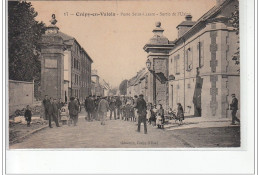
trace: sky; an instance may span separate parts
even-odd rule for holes
[[[130,1],[124,0],[122,1],[30,1],[35,9],[39,13],[35,20],[42,21],[48,26],[52,14],[56,15],[57,25],[62,32],[74,37],[87,52],[94,62],[91,68],[97,70],[100,77],[109,82],[112,87],[117,87],[125,79],[129,79],[137,74],[137,72],[144,67],[147,59],[147,53],[142,49],[153,35],[152,31],[155,27],[157,21],[161,21],[161,27],[165,30],[164,34],[171,42],[177,38],[177,31],[176,26],[180,23],[185,20],[185,15],[190,13],[193,17],[194,22],[215,5],[216,0],[150,0]],[[107,13],[114,13],[116,16],[85,16],[85,14],[92,13],[101,14],[101,12]],[[150,16],[153,12],[156,16]]]

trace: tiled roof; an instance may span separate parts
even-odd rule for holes
[[[136,76],[132,77],[128,82],[128,87],[131,86],[137,85],[144,76],[145,78],[145,76],[147,73],[148,72],[147,69],[144,68],[142,69],[138,72]]]
[[[77,40],[73,37],[64,33],[59,31],[58,33],[59,37],[60,35],[64,41],[65,44],[69,45],[73,45],[75,41],[77,44],[78,42],[78,44],[82,50],[86,53],[88,57],[91,61],[92,63],[93,61],[89,55],[88,54],[83,47],[81,47]]]
[[[103,79],[102,78],[100,82],[101,86],[102,86],[107,89],[109,90],[110,88],[109,84]]]

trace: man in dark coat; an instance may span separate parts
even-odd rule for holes
[[[235,125],[235,121],[240,122],[240,121],[236,116],[236,115],[238,108],[238,100],[235,96],[235,94],[232,94],[232,101],[230,105],[230,108],[232,112],[231,111],[232,117],[232,123],[230,124]]]
[[[111,99],[109,103],[110,113],[110,121],[112,118],[112,114],[114,114],[114,118],[116,121],[116,102],[114,98],[115,97],[111,97]]]
[[[87,113],[88,117],[88,121],[92,121],[93,119],[93,113],[95,106],[93,98],[92,100],[92,95],[90,95],[90,96],[86,98],[85,103],[85,109]]]
[[[144,133],[147,134],[146,116],[147,112],[147,110],[146,112],[147,108],[145,100],[143,99],[143,95],[141,95],[143,94],[139,95],[139,97],[135,106],[136,109],[137,107],[138,119],[138,127],[137,132],[140,132],[140,126],[143,121],[144,124]]]
[[[47,110],[48,112],[47,107],[47,103],[49,103],[50,102],[48,96],[49,95],[45,95],[45,97],[43,101],[44,113],[45,116],[44,119],[47,120],[49,119],[48,113]]]
[[[71,97],[70,100],[68,107],[69,111],[70,119],[72,119],[74,123],[74,125],[75,127],[78,120],[78,115],[79,107],[77,103],[77,102],[74,97]]]
[[[98,114],[97,109],[98,111],[98,106],[99,100],[95,94],[94,96],[93,94],[92,99],[94,103],[94,108],[92,114],[92,118],[96,120],[98,120]]]
[[[51,99],[46,101],[47,113],[49,120],[49,127],[52,128],[52,124],[51,123],[52,117],[55,122],[57,127],[59,127],[59,125],[57,119],[57,117],[56,119],[54,112],[55,114],[56,109],[54,109],[54,104],[52,103],[54,103],[52,98],[49,98]]]
[[[60,120],[60,111],[63,106],[61,99],[60,97],[58,100],[55,100],[58,108],[58,118],[57,116],[58,119],[58,123]]]
[[[59,118],[59,107],[58,100],[56,99],[54,99],[53,103],[52,101],[53,111],[53,120],[54,120],[57,127],[61,127],[59,125],[58,116]]]
[[[116,98],[116,104],[117,114],[117,118],[120,119],[121,109],[122,103],[119,96]]]

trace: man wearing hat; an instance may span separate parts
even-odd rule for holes
[[[107,100],[106,101],[106,97],[102,97],[102,98],[98,105],[98,112],[100,117],[101,123],[101,125],[105,125],[105,120],[107,113],[109,110],[109,104]]]
[[[232,113],[232,123],[230,124],[235,125],[235,121],[240,122],[240,121],[236,116],[236,115],[238,108],[238,100],[235,96],[235,94],[230,95],[232,96],[232,101],[230,105],[230,109],[232,110],[231,115]]]
[[[143,94],[141,94],[138,99],[135,108],[137,108],[138,118],[138,127],[137,132],[140,132],[140,126],[142,121],[144,124],[144,133],[147,134],[146,116],[147,112],[147,110],[146,112],[147,108],[145,100],[143,98]]]

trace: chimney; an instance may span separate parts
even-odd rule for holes
[[[216,0],[216,6],[218,6],[222,4],[225,0]]]
[[[185,17],[186,21],[192,21],[192,16],[190,15],[186,15]]]
[[[195,23],[196,22],[192,21],[192,16],[190,15],[186,15],[185,17],[185,21],[182,22],[176,27],[178,31],[178,38],[182,37],[184,33],[186,33]]]

